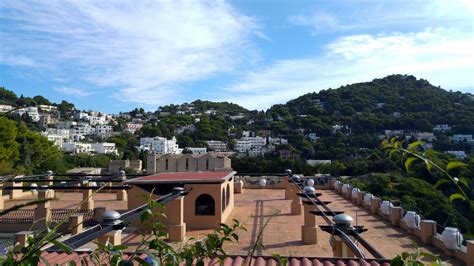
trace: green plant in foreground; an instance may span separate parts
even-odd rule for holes
[[[447,264],[443,262],[438,257],[426,252],[422,251],[415,241],[413,241],[413,246],[415,250],[411,253],[407,252],[403,252],[401,255],[397,255],[390,263],[391,266],[421,266],[426,265],[418,260],[421,259],[419,258],[430,261],[428,265],[435,266],[443,266]]]
[[[113,246],[109,244],[102,244],[98,243],[98,247],[91,256],[96,264],[105,265],[133,265],[134,262],[143,265],[177,265],[184,262],[187,265],[204,265],[205,258],[213,258],[217,257],[222,258],[227,255],[222,246],[227,242],[239,241],[237,230],[246,230],[244,226],[238,221],[234,220],[231,226],[222,223],[219,228],[202,239],[197,241],[192,238],[188,239],[184,244],[178,247],[174,247],[166,241],[168,235],[165,231],[166,227],[162,222],[166,217],[164,213],[166,208],[163,205],[152,200],[151,195],[148,198],[147,208],[141,213],[140,218],[141,223],[147,228],[147,232],[142,235],[142,239],[130,256],[125,260],[123,255],[123,251],[128,248],[124,245]],[[147,254],[146,260],[140,257],[141,254]]]
[[[383,141],[381,145],[382,149],[388,151],[390,157],[393,158],[395,154],[402,154],[401,158],[407,171],[409,170],[412,164],[416,161],[420,161],[425,164],[428,171],[437,170],[443,175],[443,178],[437,180],[434,186],[436,188],[445,183],[451,183],[459,193],[454,193],[449,196],[449,200],[452,201],[456,199],[466,200],[470,202],[472,208],[473,205],[473,201],[464,190],[463,186],[468,189],[469,185],[467,179],[463,177],[458,178],[451,175],[450,172],[455,169],[465,167],[468,165],[461,162],[448,162],[445,168],[442,167],[437,163],[428,157],[435,154],[435,152],[431,150],[425,151],[423,154],[415,149],[424,142],[418,141],[409,144],[405,149],[403,142],[399,141],[395,138],[392,139]]]

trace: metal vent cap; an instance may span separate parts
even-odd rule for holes
[[[103,224],[110,225],[115,225],[121,223],[120,219],[121,215],[117,211],[111,210],[107,210],[109,211],[105,211],[102,216]]]

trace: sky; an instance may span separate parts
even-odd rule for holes
[[[54,102],[66,100],[74,103],[78,108],[113,113],[123,112],[139,107],[152,111],[163,105],[191,102],[197,99],[233,102],[250,109],[264,110],[274,104],[283,103],[307,93],[358,82],[363,82],[393,74],[410,74],[448,90],[474,93],[474,1],[424,0],[357,0],[305,1],[301,0],[181,1],[132,0],[126,1],[60,0],[22,1],[4,0],[0,2],[0,85],[20,95],[31,96],[42,95]]]

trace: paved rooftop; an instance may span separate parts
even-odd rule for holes
[[[240,239],[239,243],[226,244],[225,250],[231,255],[247,255],[254,244],[258,234],[266,222],[270,219],[263,233],[262,242],[265,248],[258,248],[254,254],[268,256],[275,254],[289,256],[332,257],[333,252],[329,242],[330,234],[318,230],[318,244],[305,246],[301,240],[301,226],[304,222],[303,215],[291,215],[290,206],[291,200],[284,200],[284,190],[270,189],[245,189],[243,194],[235,194],[235,208],[227,222],[231,223],[232,219],[237,219],[246,225],[248,231],[239,233]],[[325,201],[333,201],[329,206],[335,211],[343,211],[353,217],[356,224],[364,226],[369,230],[361,235],[385,257],[390,259],[405,251],[413,251],[412,241],[418,239],[409,235],[401,228],[392,227],[388,222],[381,220],[379,216],[374,216],[364,209],[355,205],[334,192],[330,190],[322,190],[323,195],[319,198]],[[200,237],[210,231],[189,231],[186,236]],[[424,251],[440,255],[440,251],[431,247],[424,247],[419,243]],[[317,225],[326,225],[322,217],[317,217]],[[443,260],[455,265],[461,262],[449,261],[447,257],[441,256]],[[368,257],[372,257],[369,252],[360,246]]]

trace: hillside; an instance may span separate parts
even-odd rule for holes
[[[404,129],[422,131],[431,131],[436,124],[447,124],[452,125],[452,132],[469,134],[474,132],[474,96],[470,94],[446,91],[438,87],[431,85],[428,81],[405,75],[393,75],[380,79],[376,79],[370,82],[360,83],[343,86],[337,89],[330,89],[304,95],[288,102],[287,104],[274,106],[267,111],[274,117],[279,115],[286,121],[294,119],[295,126],[310,124],[305,129],[311,130],[318,133],[323,133],[319,127],[324,126],[317,123],[311,123],[314,117],[319,117],[327,126],[336,123],[348,125],[354,134],[375,133],[385,129]],[[296,115],[308,115],[303,119],[295,119]]]

